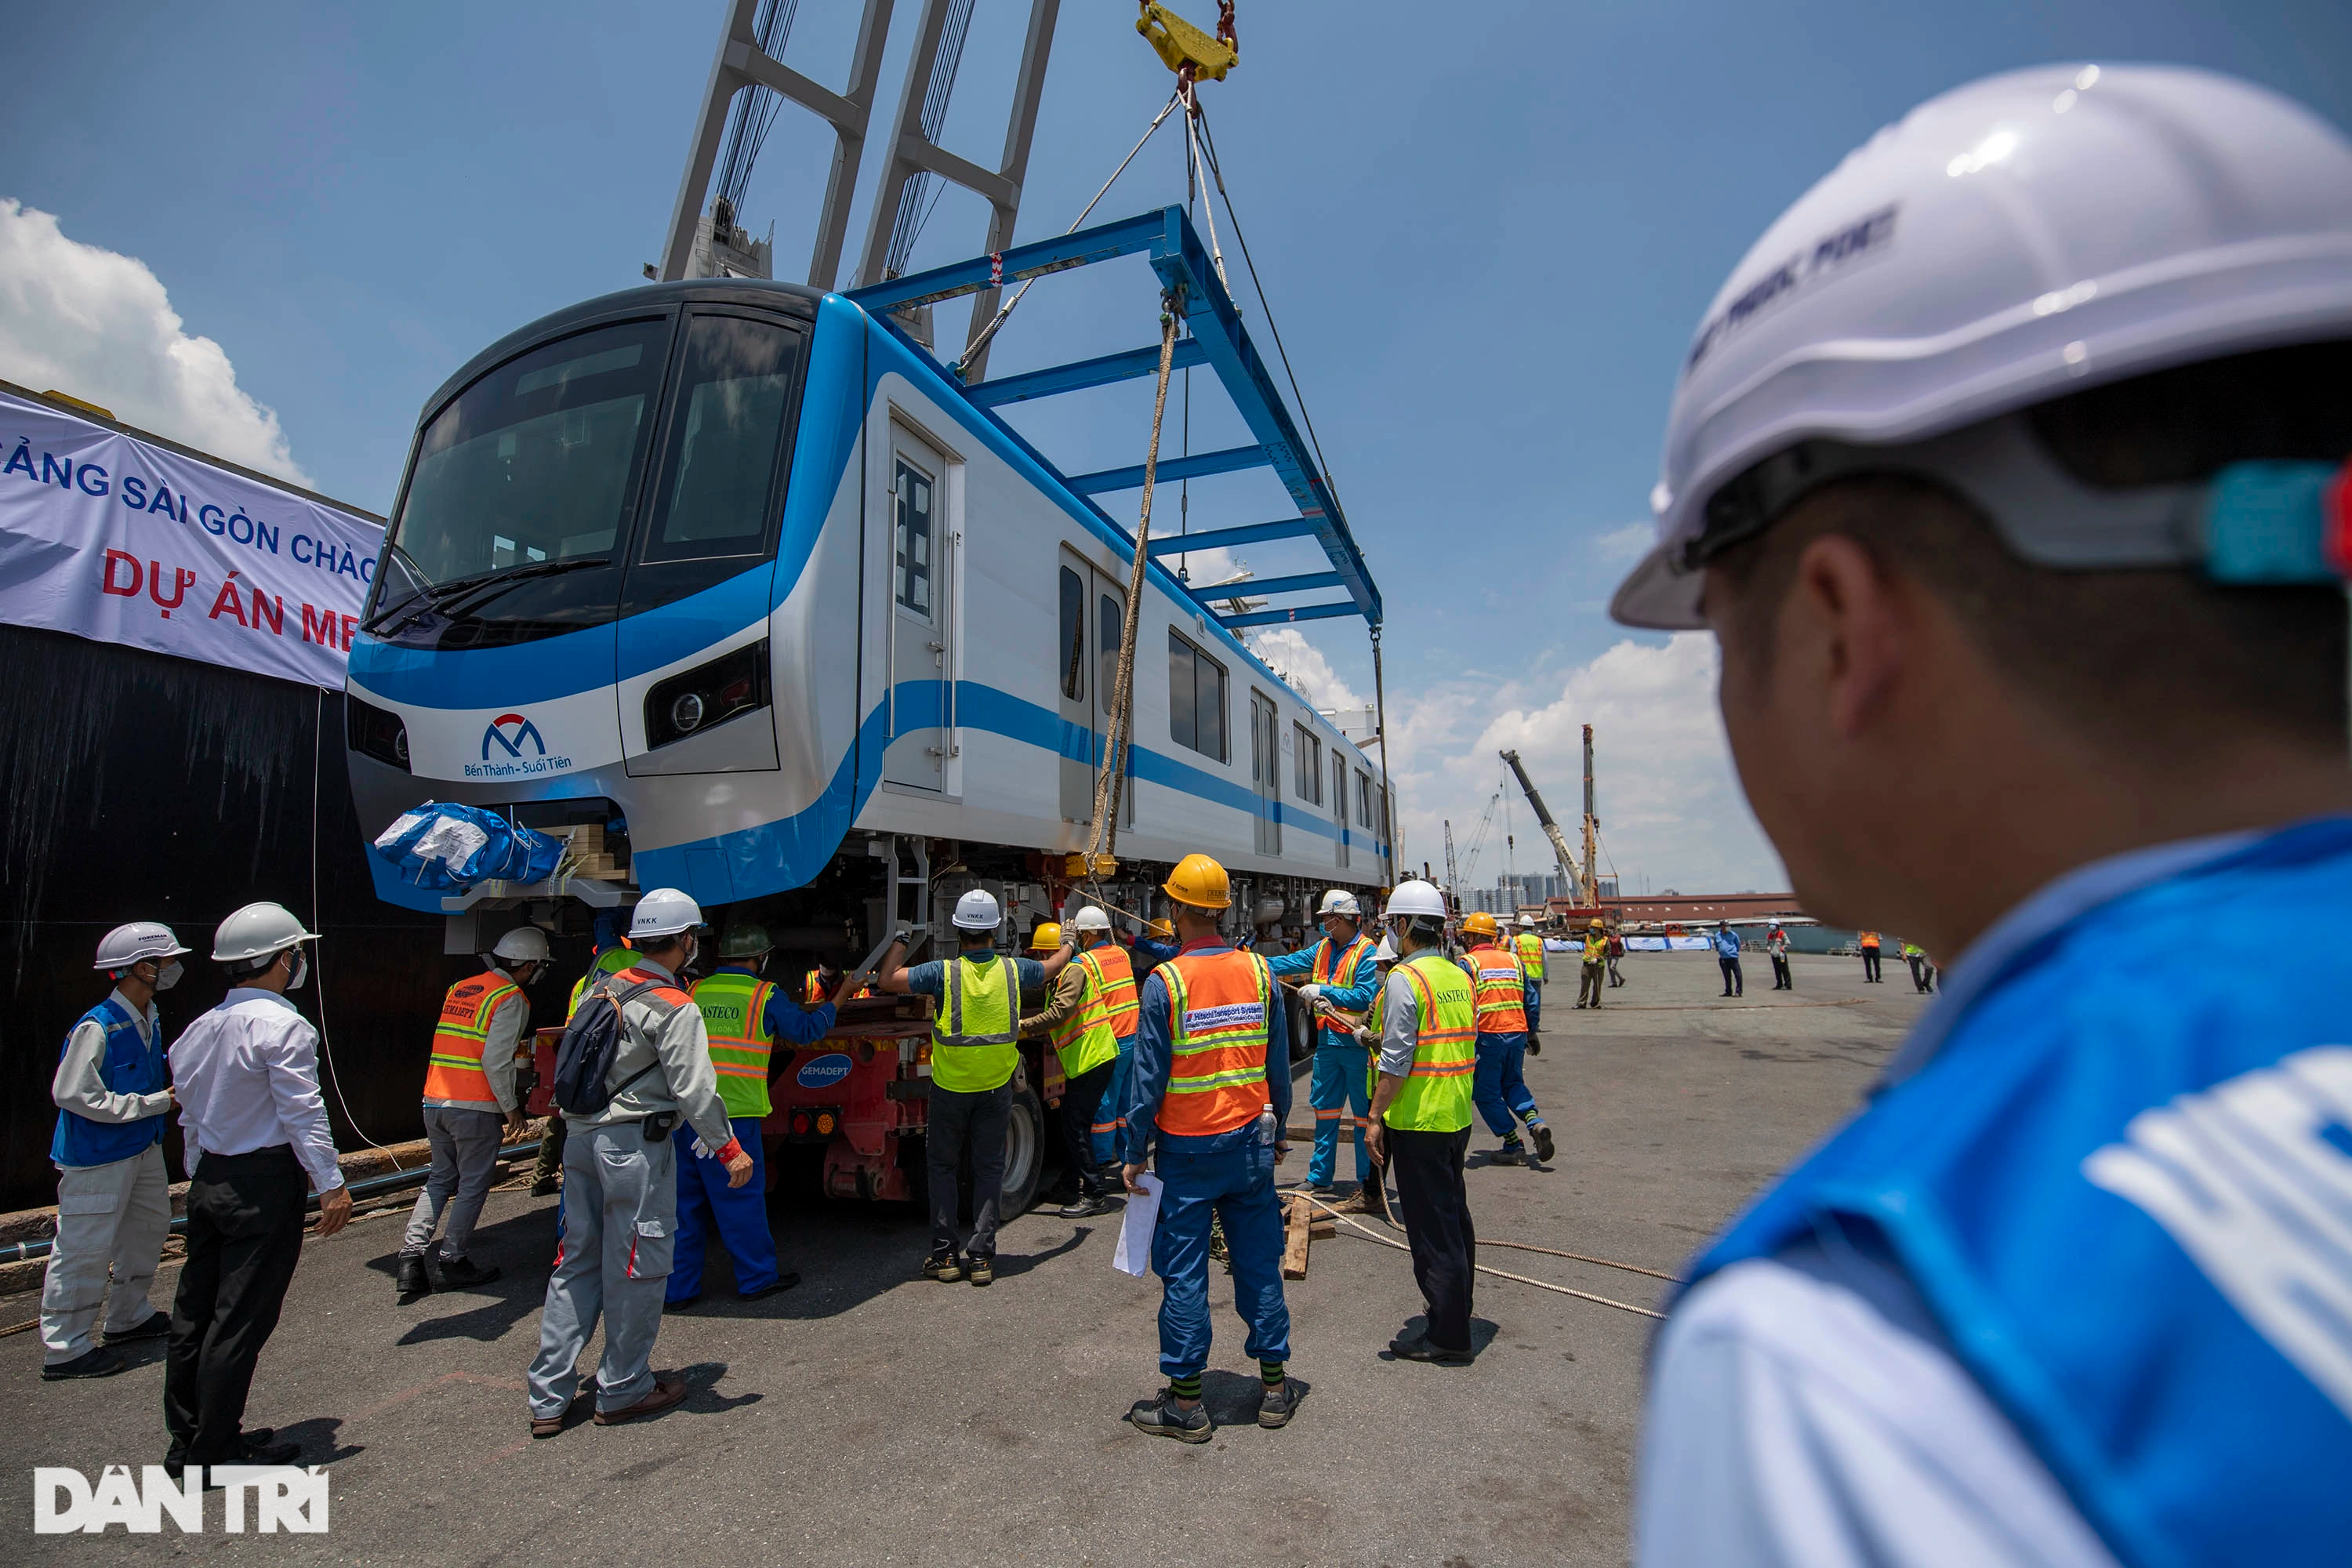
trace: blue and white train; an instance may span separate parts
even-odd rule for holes
[[[635,288],[550,315],[485,350],[435,394],[422,416],[348,675],[350,768],[362,826],[371,835],[428,798],[505,808],[525,826],[596,825],[626,869],[612,889],[677,885],[702,901],[856,944],[909,911],[901,889],[964,875],[1048,915],[1065,892],[1062,857],[1086,847],[1133,546],[1023,439],[880,316],[839,295],[751,279],[710,279]],[[1155,868],[1198,849],[1223,861],[1257,919],[1278,899],[1294,924],[1322,886],[1389,884],[1387,807],[1375,765],[1155,562],[1139,606],[1131,784],[1117,845],[1130,896],[1146,897]],[[404,885],[371,856],[382,898],[416,909],[444,910],[443,895]]]

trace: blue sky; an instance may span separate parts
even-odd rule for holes
[[[1389,692],[1412,857],[1437,858],[1441,816],[1466,836],[1495,788],[1494,742],[1518,743],[1559,805],[1572,797],[1577,725],[1601,726],[1603,826],[1621,869],[1654,886],[1763,887],[1780,874],[1736,796],[1711,710],[1712,650],[1618,632],[1599,608],[1634,546],[1675,367],[1706,301],[1757,233],[1846,151],[1924,97],[1991,70],[2055,59],[2173,60],[2244,74],[2352,124],[2352,8],[2336,1],[1883,4],[1307,5],[1241,0],[1242,66],[1203,90],[1231,185],[1353,524],[1387,595]],[[723,6],[695,4],[173,7],[100,4],[32,8],[12,19],[10,90],[0,101],[0,197],[55,216],[65,239],[143,261],[191,335],[216,342],[243,393],[275,413],[290,461],[326,492],[378,510],[388,505],[421,400],[477,348],[549,309],[632,283],[658,249]],[[1065,0],[1024,202],[1023,239],[1065,226],[1164,100],[1170,79],[1135,34],[1127,0]],[[995,372],[1150,341],[1157,328],[1150,274],[1138,261],[1041,284],[1000,342]],[[788,105],[768,142],[743,216],[775,228],[779,277],[801,277],[831,135]],[[992,164],[1026,4],[982,0],[944,142]],[[1149,386],[1034,405],[1018,420],[1070,468],[1139,461]],[[1333,696],[1370,693],[1361,629],[1332,621],[1273,651]],[[845,76],[855,0],[803,0],[786,59],[835,86]],[[1182,197],[1180,144],[1164,132],[1098,213],[1116,216]],[[1262,473],[1195,485],[1195,524],[1262,520],[1279,493]],[[918,266],[979,249],[979,204],[950,192],[925,229]],[[81,395],[129,403],[120,353],[86,357]],[[894,101],[919,0],[901,0],[882,89]],[[1204,375],[1196,398],[1195,445],[1231,440]],[[1242,552],[1261,575],[1291,567],[1290,545]],[[53,344],[71,321],[15,324]],[[1537,868],[1522,809],[1518,868]],[[869,163],[849,249],[862,244]]]

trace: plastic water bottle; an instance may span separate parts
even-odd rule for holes
[[[1261,1144],[1270,1148],[1277,1142],[1277,1122],[1274,1110],[1269,1103],[1265,1106],[1257,1121],[1258,1134]]]

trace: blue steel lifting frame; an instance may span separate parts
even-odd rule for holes
[[[1186,331],[1175,345],[1173,368],[1206,364],[1213,370],[1256,440],[1247,447],[1160,458],[1156,475],[1160,483],[1269,466],[1285,484],[1299,514],[1293,518],[1184,535],[1153,535],[1147,549],[1154,559],[1189,550],[1312,535],[1322,546],[1332,570],[1253,581],[1245,585],[1251,598],[1339,587],[1349,598],[1235,615],[1218,615],[1198,593],[1192,595],[1203,613],[1231,629],[1361,615],[1376,633],[1382,621],[1381,600],[1335,498],[1310,461],[1300,434],[1182,207],[1171,207],[848,291],[845,296],[886,322],[893,310],[936,302],[1128,255],[1145,254],[1166,289],[1181,300]],[[1152,346],[982,381],[964,389],[970,401],[983,408],[1157,374],[1159,348]],[[1144,468],[1139,465],[1061,478],[1109,525],[1131,539],[1133,535],[1090,499],[1098,494],[1141,488]]]

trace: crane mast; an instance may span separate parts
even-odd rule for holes
[[[1444,822],[1444,839],[1447,882],[1446,890],[1449,905],[1459,908],[1459,887],[1454,840],[1449,818]]]
[[[1574,852],[1526,772],[1516,751],[1504,751],[1499,753],[1517,779],[1552,847],[1559,868],[1569,882],[1572,899],[1580,907],[1592,903],[1591,878],[1587,872],[1580,870]],[[1586,835],[1588,847],[1587,865],[1591,863],[1592,835],[1590,728],[1585,727],[1587,797]]]

